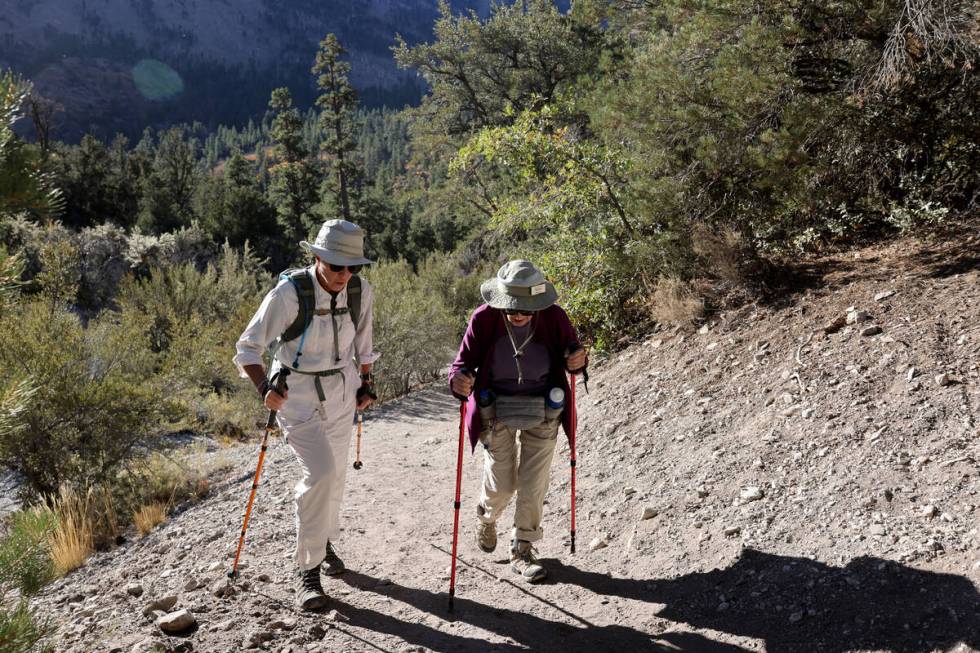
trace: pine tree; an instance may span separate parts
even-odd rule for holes
[[[157,234],[169,232],[192,223],[194,216],[192,201],[198,182],[197,162],[198,158],[198,142],[195,138],[185,139],[185,129],[175,126],[164,133],[155,149],[150,173],[142,178],[142,192],[139,205],[138,227],[145,232]]]
[[[317,84],[323,93],[316,99],[316,105],[321,108],[320,123],[325,139],[321,147],[330,156],[334,181],[328,184],[328,192],[332,193],[344,219],[351,220],[351,193],[359,186],[358,171],[353,160],[355,142],[353,137],[354,123],[354,114],[357,104],[356,94],[349,81],[350,64],[342,59],[347,53],[334,35],[330,33],[320,44],[312,72],[317,75]]]
[[[278,220],[284,231],[285,237],[294,241],[306,237],[318,221],[312,210],[317,201],[317,189],[320,182],[321,174],[315,162],[310,157],[302,135],[302,122],[299,112],[292,104],[292,98],[287,88],[278,88],[271,93],[270,108],[276,112],[270,133],[275,145],[276,164],[269,169],[270,178],[269,191],[270,198],[276,207]]]

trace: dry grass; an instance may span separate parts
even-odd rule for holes
[[[57,516],[58,524],[49,539],[51,557],[55,572],[58,576],[62,576],[81,566],[94,551],[94,542],[93,509],[97,503],[92,492],[82,496],[69,488],[63,488],[59,495],[53,499],[53,510]]]
[[[743,235],[729,226],[720,225],[716,226],[699,225],[694,229],[692,245],[695,253],[702,259],[707,275],[726,283],[737,286],[745,283],[750,263],[754,257],[752,250]]]
[[[665,325],[690,325],[702,317],[704,313],[704,301],[694,293],[687,283],[679,279],[671,277],[660,277],[657,282],[648,300],[648,309],[651,316],[657,323]]]
[[[143,506],[133,513],[133,523],[142,535],[146,535],[154,529],[158,525],[162,523],[166,520],[167,512],[167,505],[163,503],[155,502]]]

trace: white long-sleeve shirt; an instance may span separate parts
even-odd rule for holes
[[[349,313],[335,316],[338,332],[338,349],[340,361],[335,360],[333,329],[329,312],[331,296],[314,278],[316,309],[327,309],[327,315],[315,315],[306,332],[305,339],[298,337],[281,345],[275,357],[283,366],[294,367],[297,351],[302,339],[302,349],[298,369],[311,372],[345,367],[353,363],[356,354],[360,364],[371,364],[381,355],[373,350],[373,291],[369,283],[362,278],[361,288],[360,315],[356,331]],[[296,318],[299,307],[297,292],[290,280],[282,280],[266,296],[236,344],[237,352],[233,360],[239,369],[241,376],[246,377],[243,367],[252,364],[263,365],[262,355]],[[347,307],[347,287],[337,294],[336,308]],[[309,272],[313,273],[315,267],[310,265]]]

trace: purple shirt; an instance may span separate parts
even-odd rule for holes
[[[473,391],[467,400],[467,425],[471,446],[475,448],[483,425],[477,408],[476,399],[481,390],[491,387],[491,370],[495,350],[501,337],[507,338],[503,311],[484,304],[475,310],[470,319],[457,356],[449,371],[449,382],[464,367],[476,375]],[[543,346],[548,356],[548,373],[546,387],[560,387],[567,397],[571,395],[565,365],[565,353],[570,344],[579,344],[579,339],[565,311],[556,304],[535,314],[534,319],[537,323],[531,343]],[[572,434],[571,415],[567,401],[561,416],[564,431],[569,438]],[[508,341],[507,348],[513,352]]]
[[[547,348],[539,342],[532,340],[525,345],[520,356],[520,366],[521,378],[523,382],[519,383],[517,360],[514,354],[514,346],[506,335],[495,342],[491,365],[491,387],[496,394],[513,395],[526,395],[545,394],[549,388],[548,381],[550,369],[549,357]],[[537,318],[532,318],[532,322],[522,327],[512,327],[515,341],[520,348],[537,324]]]

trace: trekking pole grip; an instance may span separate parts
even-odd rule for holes
[[[288,387],[286,379],[289,373],[289,368],[282,367],[277,373],[273,375],[273,380],[270,389],[281,396]],[[277,411],[270,409],[266,425],[266,432],[269,432],[275,424],[275,420]]]

